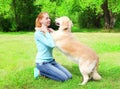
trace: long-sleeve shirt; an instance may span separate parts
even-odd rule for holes
[[[45,34],[39,30],[36,30],[34,34],[36,44],[38,51],[36,57],[36,63],[49,62],[52,60],[53,60],[53,58],[52,51],[55,46],[54,42],[52,38],[52,37],[49,32],[46,32]]]

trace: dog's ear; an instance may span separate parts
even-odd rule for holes
[[[68,28],[71,33],[71,28],[73,25],[72,21],[70,19],[69,24],[69,28]]]
[[[72,21],[69,22],[69,27],[71,28],[73,25]]]
[[[63,22],[61,27],[63,27],[61,29],[65,31],[70,31],[71,33],[71,28],[73,25],[72,21],[70,19],[69,21],[65,21]]]
[[[69,28],[69,21],[63,21],[61,25],[61,29],[64,30],[68,30]]]

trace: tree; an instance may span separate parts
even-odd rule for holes
[[[56,28],[56,27],[54,23],[54,19],[57,17],[63,16],[65,15],[69,17],[73,21],[74,25],[78,27],[79,26],[84,28],[89,27],[89,28],[94,27],[104,27],[105,29],[109,29],[114,28],[114,25],[119,27],[120,23],[120,21],[118,21],[118,19],[120,20],[120,0],[0,0],[0,31],[24,31],[30,31],[34,29],[35,19],[37,16],[41,11],[48,12],[50,15],[52,21],[51,28],[52,26],[55,30]],[[117,25],[116,24],[117,21]]]
[[[8,1],[4,0],[0,0],[0,31],[10,31],[11,25],[11,20],[10,22],[11,15],[10,8],[11,0],[6,0]]]
[[[99,15],[103,14],[104,18],[104,27],[105,29],[109,29],[114,28],[114,27],[116,20],[116,15],[120,13],[120,3],[119,5],[120,1],[120,0],[80,0],[80,2],[79,2],[81,7],[82,7],[83,10],[87,8],[88,7],[92,9],[96,8],[94,9],[96,9],[96,14],[98,15],[101,14]]]
[[[108,0],[105,0],[103,4],[102,3],[102,7],[104,14],[104,18],[105,22],[104,27],[107,29],[112,29],[114,26],[116,18],[115,17],[115,13],[112,12],[112,8],[111,11],[108,6],[108,2],[109,4]]]
[[[37,14],[35,12],[35,8],[33,4],[34,0],[12,0],[12,6],[11,10],[13,11],[13,26],[15,26],[15,27],[18,31],[22,29],[23,30],[27,30],[28,31],[33,29],[34,28],[35,16],[33,15]]]
[[[36,16],[37,12],[36,14],[36,8],[38,8],[34,6],[34,0],[0,0],[0,27],[1,31],[30,31],[34,29],[35,20]]]

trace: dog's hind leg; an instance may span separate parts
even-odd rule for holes
[[[100,80],[102,78],[97,71],[96,67],[93,71],[92,76],[93,79],[96,80]]]
[[[78,84],[80,85],[84,85],[88,82],[89,78],[89,74],[85,67],[86,66],[79,66],[80,71],[82,75],[83,79],[82,83]]]
[[[94,67],[91,74],[91,78],[95,80],[100,80],[102,78],[97,71],[98,63],[98,59],[95,67]]]

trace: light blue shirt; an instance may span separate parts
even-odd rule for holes
[[[52,60],[53,60],[53,58],[52,51],[55,46],[53,39],[49,32],[46,32],[45,34],[42,32],[38,30],[36,30],[34,34],[36,44],[38,51],[36,57],[36,63],[49,62]]]

